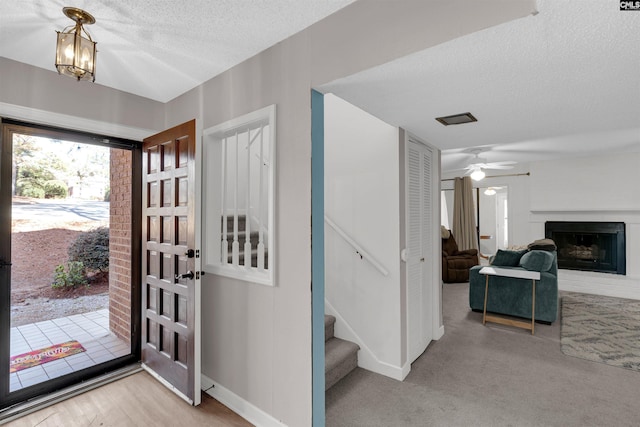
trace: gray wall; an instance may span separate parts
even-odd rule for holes
[[[108,124],[158,131],[162,130],[164,125],[164,104],[152,100],[87,82],[79,82],[67,77],[59,76],[52,65],[52,71],[31,66],[2,57],[0,57],[0,103],[27,109],[33,109],[61,114],[88,120],[98,121]],[[0,115],[7,116],[6,112],[0,107]],[[27,120],[31,118],[22,116],[13,118]],[[93,131],[96,129],[83,129],[81,125],[78,130]],[[125,136],[111,133],[110,136]],[[67,127],[79,128],[72,124]],[[29,115],[29,111],[22,114]]]

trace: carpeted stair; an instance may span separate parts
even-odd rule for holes
[[[357,367],[357,353],[360,347],[355,343],[334,337],[334,331],[335,317],[330,315],[325,315],[325,390],[327,390]]]

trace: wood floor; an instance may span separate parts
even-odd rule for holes
[[[140,372],[133,375],[90,391],[18,419],[5,425],[13,427],[32,426],[44,427],[101,426],[198,426],[243,427],[253,425],[205,393],[202,394],[202,404],[197,407],[192,407],[161,385],[146,372]]]

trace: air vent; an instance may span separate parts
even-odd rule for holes
[[[478,120],[469,112],[459,114],[436,118],[436,120],[446,126],[451,125],[455,125],[474,122]]]

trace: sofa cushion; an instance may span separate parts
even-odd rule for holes
[[[547,251],[541,250],[532,250],[523,255],[520,261],[519,265],[527,270],[534,271],[544,272],[549,270],[553,263],[554,259],[553,254]]]
[[[491,261],[491,265],[497,266],[510,267],[514,267],[518,266],[522,257],[528,250],[517,251],[503,250],[499,249],[496,254]]]

